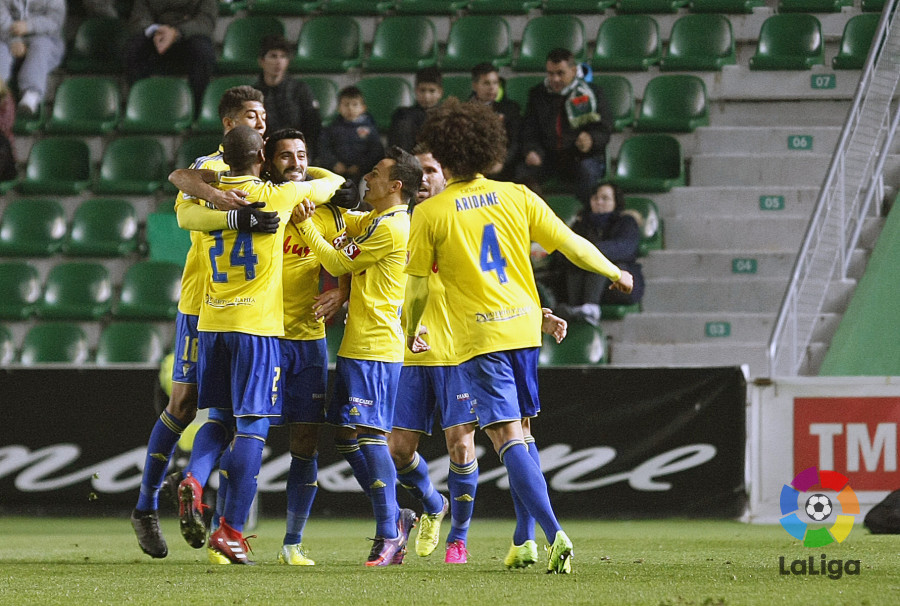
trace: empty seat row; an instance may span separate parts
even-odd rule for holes
[[[81,364],[94,361],[99,365],[107,365],[127,363],[158,364],[171,346],[152,322],[116,322],[108,324],[101,331],[95,353],[93,352],[87,334],[79,324],[52,321],[35,323],[25,334],[21,347],[17,348],[10,331],[6,326],[0,324],[0,366],[6,366],[17,362],[26,365],[53,363]]]
[[[174,263],[147,260],[134,263],[126,270],[118,297],[108,269],[101,263],[81,261],[60,262],[51,268],[42,285],[36,267],[23,261],[0,261],[0,319],[24,320],[34,315],[42,319],[98,320],[111,314],[117,318],[160,319],[174,319],[180,294],[182,267]]]

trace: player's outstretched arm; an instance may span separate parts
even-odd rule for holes
[[[629,273],[627,278],[622,277],[624,272],[610,261],[592,244],[584,238],[573,233],[570,237],[559,244],[558,249],[563,255],[579,268],[608,277],[613,283],[613,287],[626,293],[631,292],[633,284]]]
[[[333,194],[341,187],[345,180],[343,177],[326,169],[319,167],[310,166],[307,170],[307,174],[312,180],[298,183],[309,190],[303,195],[316,204],[324,204],[329,202]]]
[[[548,308],[542,308],[542,312],[543,316],[541,329],[543,333],[553,336],[558,345],[564,339],[567,333],[567,321],[553,314],[552,310]]]
[[[169,174],[169,181],[184,194],[207,202],[218,210],[232,210],[241,208],[245,203],[246,192],[240,189],[220,190],[209,184],[218,182],[218,172],[207,169],[177,169]]]

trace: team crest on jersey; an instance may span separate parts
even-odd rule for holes
[[[357,136],[361,139],[367,139],[371,132],[371,128],[366,126],[358,126],[356,130]]]
[[[345,255],[352,260],[357,258],[361,252],[358,246],[351,240],[342,250]]]

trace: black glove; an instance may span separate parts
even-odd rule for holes
[[[266,205],[264,202],[256,202],[235,210],[229,210],[227,217],[228,228],[242,232],[255,232],[273,234],[277,232],[279,221],[278,213],[258,210]]]
[[[351,180],[345,180],[343,184],[336,190],[330,200],[330,202],[341,208],[352,210],[356,209],[359,205],[360,201],[359,191],[357,185]]]

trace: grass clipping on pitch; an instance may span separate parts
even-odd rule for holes
[[[900,604],[900,536],[872,536],[858,524],[845,542],[817,549],[805,548],[777,526],[754,526],[737,522],[672,520],[620,522],[562,521],[575,546],[572,575],[547,575],[543,536],[538,529],[541,564],[530,569],[507,571],[502,565],[514,526],[513,520],[473,520],[469,537],[469,564],[449,566],[443,562],[443,542],[429,558],[416,557],[412,545],[403,565],[368,570],[364,565],[375,523],[365,520],[311,519],[306,529],[303,544],[317,564],[313,567],[290,567],[276,563],[284,527],[282,520],[265,520],[252,532],[260,537],[250,540],[258,566],[217,566],[207,563],[205,549],[193,550],[181,539],[174,517],[161,521],[169,546],[169,557],[154,561],[140,552],[127,518],[59,519],[0,517],[0,603],[6,604],[404,604],[501,605],[638,604],[662,605],[773,604],[824,606],[831,604]],[[817,569],[823,552],[829,560],[860,560],[859,574],[834,579],[821,575],[781,574],[780,557],[789,569],[792,561],[812,558]],[[449,518],[441,532],[446,538]]]

